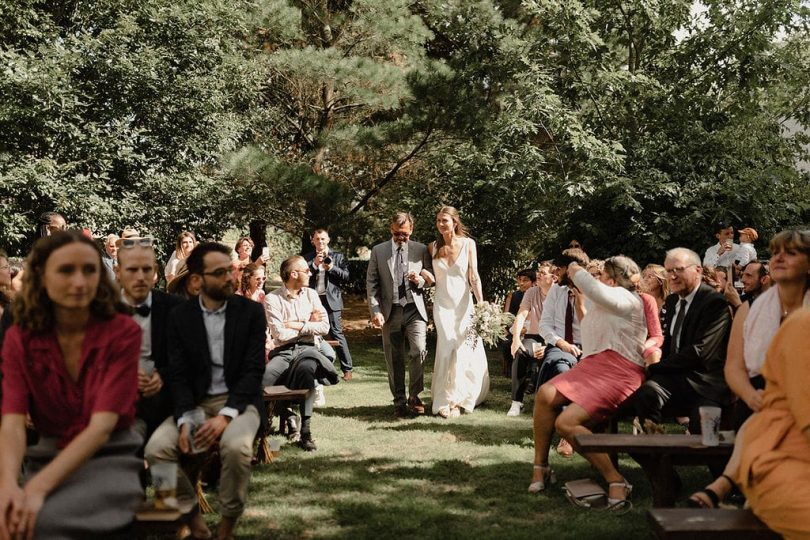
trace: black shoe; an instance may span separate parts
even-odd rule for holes
[[[313,451],[317,450],[317,446],[312,438],[311,433],[302,433],[300,439],[297,444],[304,450],[310,452],[308,451]]]

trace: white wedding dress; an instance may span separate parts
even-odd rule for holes
[[[433,414],[438,414],[442,408],[449,409],[460,407],[470,412],[487,397],[490,384],[486,354],[480,337],[474,347],[466,340],[473,310],[473,300],[468,279],[469,258],[470,238],[463,238],[464,243],[456,261],[450,267],[445,259],[435,257],[435,244],[433,265],[436,281],[433,315],[437,336],[436,351],[431,389]]]

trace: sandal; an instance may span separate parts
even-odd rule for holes
[[[687,506],[691,508],[717,509],[725,496],[722,497],[714,490],[708,486],[692,494],[687,500]],[[724,478],[728,482],[732,489],[735,485],[733,481],[729,476],[723,474],[717,479]],[[701,494],[706,496],[710,504],[707,504],[706,501],[699,497]]]
[[[628,499],[632,493],[633,487],[630,483],[625,480],[621,482],[613,482],[609,483],[609,489],[615,486],[624,488],[624,498],[611,498],[608,491],[607,506],[612,509],[620,508],[629,503]]]
[[[556,476],[553,470],[547,465],[534,465],[533,468],[540,471],[541,480],[533,481],[528,488],[528,493],[537,493],[544,490],[547,485],[551,485],[556,483]]]

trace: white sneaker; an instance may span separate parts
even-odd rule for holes
[[[524,405],[523,403],[516,401],[512,401],[511,407],[505,416],[511,417],[515,417],[520,415]]]
[[[313,407],[318,407],[318,408],[326,406],[326,401],[325,396],[324,389],[323,385],[317,385],[315,388],[315,400],[313,403]]]

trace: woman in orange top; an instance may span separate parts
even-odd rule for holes
[[[810,383],[810,309],[803,309],[789,315],[772,341],[761,373],[766,381],[761,410],[752,415],[739,432],[735,449],[723,475],[693,497],[711,493],[719,498],[730,490],[732,481],[737,483],[745,494],[753,512],[772,529],[787,539],[810,538],[810,452],[810,393],[806,391]]]

